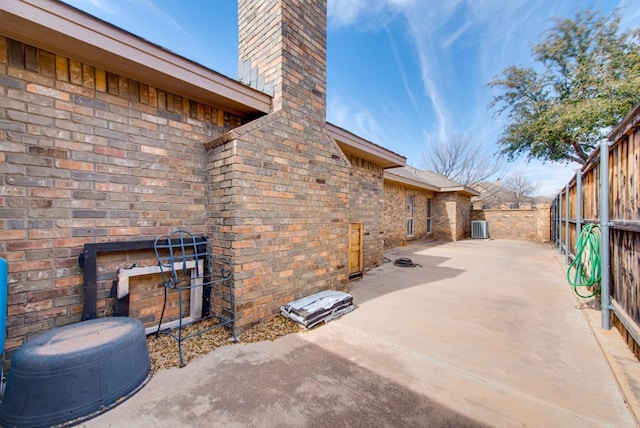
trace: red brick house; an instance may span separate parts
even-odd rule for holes
[[[252,65],[273,91],[272,96],[172,53],[65,4],[51,0],[17,0],[0,4],[0,255],[10,263],[6,351],[8,356],[27,339],[42,331],[81,320],[87,313],[87,283],[79,259],[86,244],[129,242],[154,238],[180,228],[207,235],[216,251],[232,259],[239,329],[275,315],[281,304],[323,289],[347,290],[349,277],[382,263],[384,246],[401,244],[395,221],[406,227],[406,218],[390,212],[388,199],[408,191],[416,193],[416,208],[426,197],[433,200],[432,234],[439,239],[461,239],[470,192],[410,178],[386,170],[404,166],[406,158],[326,122],[326,0],[239,0],[239,57]],[[93,312],[97,317],[112,315],[112,284],[122,266],[154,264],[151,251],[120,251],[97,254]],[[152,323],[154,308],[145,308],[137,296],[138,313]],[[415,240],[429,235],[424,220],[416,220]],[[299,69],[317,71],[300,76]]]

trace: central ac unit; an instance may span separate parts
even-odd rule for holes
[[[476,239],[488,239],[488,226],[487,221],[471,221],[471,238]]]

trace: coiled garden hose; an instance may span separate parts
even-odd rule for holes
[[[422,267],[420,264],[414,263],[411,259],[403,257],[400,257],[394,261],[394,265],[396,266],[403,267]]]
[[[601,270],[600,255],[600,230],[597,224],[589,224],[583,227],[583,228],[576,244],[576,253],[574,258],[567,268],[567,280],[573,287],[575,292],[579,297],[588,298],[596,296],[600,291]],[[579,287],[585,287],[590,290],[590,294],[583,294],[579,291]],[[572,276],[572,269],[574,272]]]

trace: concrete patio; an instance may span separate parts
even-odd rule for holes
[[[615,330],[603,331],[599,328],[600,314],[587,303],[578,301],[565,280],[560,258],[548,244],[492,240],[469,240],[452,243],[427,243],[398,248],[384,254],[390,259],[407,256],[422,267],[401,268],[389,263],[367,273],[362,280],[350,284],[357,309],[343,318],[305,333],[288,335],[275,341],[223,347],[183,368],[159,371],[141,391],[115,408],[81,425],[87,427],[215,427],[448,427],[481,426],[508,427],[637,427],[639,364]]]

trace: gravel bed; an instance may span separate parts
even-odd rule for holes
[[[182,342],[183,356],[185,364],[222,346],[234,344],[230,330],[226,328],[215,328],[207,332]],[[292,333],[305,331],[300,325],[279,315],[267,322],[261,323],[245,331],[239,338],[238,343],[250,343],[268,340],[272,341],[279,337]],[[156,370],[179,366],[179,357],[177,341],[166,334],[161,334],[157,337],[153,334],[147,337],[148,348],[152,367]],[[183,336],[215,324],[215,320],[209,319],[183,328]]]

